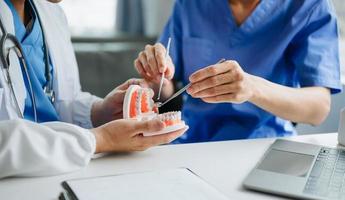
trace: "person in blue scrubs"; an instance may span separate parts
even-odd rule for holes
[[[192,85],[186,92],[190,95],[185,94],[183,106],[183,118],[190,127],[187,133],[176,142],[181,143],[240,139],[285,136],[297,134],[292,122],[318,125],[326,118],[330,108],[330,94],[341,92],[337,22],[334,9],[330,1],[320,0],[297,1],[293,0],[251,0],[247,1],[235,0],[177,0],[174,6],[173,12],[157,44],[153,45],[147,45],[135,61],[135,66],[140,75],[146,79],[154,88],[158,88],[161,74],[165,73],[165,78],[163,90],[163,100],[172,95],[174,91],[173,80],[183,82],[185,86],[191,81]],[[169,37],[172,37],[171,56],[165,59],[165,46]],[[227,59],[225,63],[215,64],[222,58]]]

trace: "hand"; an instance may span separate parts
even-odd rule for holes
[[[236,61],[226,61],[226,62],[219,64],[212,65],[203,69],[199,70],[191,75],[189,78],[192,85],[187,91],[192,97],[196,98],[200,98],[204,101],[208,103],[222,103],[226,102],[231,103],[237,103],[237,104],[249,101],[254,97],[255,91],[255,77],[251,75],[244,72],[240,66]]]
[[[165,47],[160,43],[158,43],[154,45],[146,45],[145,50],[141,52],[140,52],[138,57],[134,62],[135,67],[138,72],[143,78],[149,82],[153,82],[154,83],[159,84],[161,77],[162,73],[164,73],[167,80],[171,80],[173,77],[175,72],[175,68],[171,58],[169,55],[168,58],[165,57],[166,51]]]
[[[139,85],[142,87],[148,87],[148,84],[142,79],[131,79],[116,88],[111,92],[102,100],[97,102],[92,106],[91,117],[94,127],[101,125],[110,121],[111,121],[123,118],[123,103],[125,94],[127,89],[132,85]]]
[[[96,153],[107,152],[123,152],[142,151],[154,146],[162,144],[166,144],[171,142],[182,135],[188,128],[173,132],[165,134],[153,136],[149,136],[145,137],[141,134],[144,132],[153,132],[162,130],[165,126],[164,123],[158,120],[144,121],[138,121],[131,119],[123,119],[110,122],[97,128],[91,130],[96,138]]]

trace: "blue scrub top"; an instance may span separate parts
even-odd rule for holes
[[[329,88],[333,94],[341,91],[337,23],[334,10],[330,2],[326,0],[309,0],[305,1],[287,0],[262,0],[253,12],[242,25],[237,27],[227,0],[177,0],[174,7],[173,12],[160,38],[160,42],[166,44],[169,36],[172,37],[171,55],[176,67],[175,79],[188,83],[188,78],[191,74],[199,69],[215,63],[222,58],[236,60],[247,73],[264,78],[275,83],[291,87],[299,87],[320,86]],[[195,99],[185,94],[182,112],[184,120],[191,127],[186,134],[176,141],[176,143],[198,142],[267,137],[283,136],[295,134],[295,130],[291,122],[279,118],[248,102],[239,105],[230,103],[210,104],[205,103],[199,99]]]
[[[4,0],[12,11],[15,29],[15,34],[17,38],[21,44],[24,52],[23,52],[26,62],[28,68],[28,72],[31,80],[36,99],[38,119],[38,122],[57,121],[58,119],[58,115],[53,105],[49,99],[44,93],[43,89],[46,84],[45,69],[45,64],[44,47],[42,31],[41,26],[37,17],[37,13],[35,13],[30,0],[26,2],[32,16],[33,24],[31,28],[27,29],[24,25],[10,0]],[[30,91],[28,81],[23,69],[22,70],[25,84],[27,91],[27,96],[25,100],[25,106],[24,115],[25,119],[29,120],[34,121],[34,115],[32,106],[32,102],[30,96]],[[53,68],[50,62],[50,73],[53,74]]]

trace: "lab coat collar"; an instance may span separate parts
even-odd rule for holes
[[[73,47],[70,41],[70,36],[65,16],[62,10],[58,5],[41,0],[32,0],[42,21],[41,25],[46,37],[47,45],[49,49],[50,57],[54,68],[53,87],[56,94],[56,103],[60,101],[68,102],[72,102],[76,93],[80,91],[79,74],[75,57]],[[11,93],[3,73],[0,71],[0,99],[0,106],[3,106],[0,115],[0,119],[14,119],[19,117],[13,96]],[[22,114],[24,111],[27,93],[22,74],[20,64],[17,58],[13,52],[10,56],[11,65],[10,72],[13,83],[14,91],[18,100]],[[12,13],[4,1],[0,0],[0,16],[2,21],[8,32],[14,35],[15,33]],[[0,69],[2,69],[2,63],[0,63]],[[7,114],[3,113],[6,109]]]
[[[0,1],[0,10],[1,10],[0,14],[1,20],[5,27],[8,32],[8,33],[15,34],[14,25],[12,14],[11,10],[10,9],[7,5],[5,1]],[[0,33],[1,36],[3,34],[1,33]]]
[[[10,59],[11,65],[9,69],[11,77],[13,84],[14,92],[16,96],[22,113],[24,112],[25,101],[26,95],[26,89],[24,84],[24,80],[22,74],[20,64],[17,57],[14,52],[10,52]],[[8,87],[6,80],[2,74],[0,80],[1,84],[3,87],[3,95],[6,95],[2,98],[7,100],[5,101],[11,103],[5,103],[8,117],[10,119],[17,118],[19,117],[13,95],[11,93]],[[0,10],[1,10],[0,14],[1,20],[5,27],[7,32],[11,34],[15,35],[15,32],[12,12],[5,2],[6,1],[0,1]],[[2,63],[0,63],[0,66],[2,70]],[[0,33],[1,37],[3,33]],[[4,115],[2,112],[0,115]]]
[[[77,80],[79,83],[79,78],[74,76],[79,73],[78,71],[72,71],[77,64],[75,59],[74,52],[73,48],[70,42],[70,37],[68,27],[66,26],[67,22],[66,23],[65,16],[60,7],[49,2],[40,0],[33,0],[33,2],[36,6],[38,14],[41,20],[42,29],[46,38],[47,46],[49,50],[51,60],[54,70],[53,88],[56,94],[56,100],[69,100],[73,99],[73,95],[75,95],[73,91],[76,91],[80,88],[75,88]],[[50,14],[54,11],[54,15]]]

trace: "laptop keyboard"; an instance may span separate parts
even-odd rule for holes
[[[344,179],[345,169],[345,150],[328,148],[323,147],[320,151],[317,157],[304,189],[304,193],[310,194],[323,197],[329,199],[345,199],[345,183]]]

